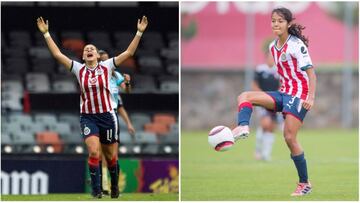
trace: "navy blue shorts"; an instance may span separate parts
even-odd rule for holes
[[[282,112],[285,116],[286,114],[290,114],[298,119],[302,122],[304,119],[307,112],[307,110],[302,106],[303,102],[300,98],[289,95],[276,91],[268,91],[270,92],[265,92],[272,97],[275,103],[275,106],[274,111],[278,112]]]
[[[99,137],[100,143],[105,144],[111,144],[117,142],[118,138],[118,123],[116,114],[112,111],[113,112],[109,112],[94,114],[81,114],[80,116],[80,120],[81,132],[84,139],[85,139],[90,136],[94,135]]]

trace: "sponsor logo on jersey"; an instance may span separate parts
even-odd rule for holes
[[[94,78],[90,78],[89,81],[90,85],[96,85],[97,82],[97,78],[95,76]]]
[[[301,48],[301,53],[303,54],[307,54],[307,51],[303,45]]]

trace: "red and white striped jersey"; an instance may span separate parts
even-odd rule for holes
[[[112,71],[115,67],[115,62],[113,58],[103,61],[99,62],[96,67],[91,69],[84,64],[82,64],[76,61],[72,61],[71,72],[75,74],[79,83],[81,92],[80,97],[80,112],[87,114],[94,114],[99,113],[110,112],[113,108],[111,105],[111,99],[110,82]]]
[[[290,34],[287,40],[280,48],[276,47],[277,41],[276,39],[270,44],[269,49],[273,56],[277,70],[277,71],[280,76],[281,87],[280,88],[280,92],[297,97],[303,100],[307,99],[309,92],[309,80],[308,76],[305,71],[309,68],[313,67],[311,59],[307,48],[302,40]]]

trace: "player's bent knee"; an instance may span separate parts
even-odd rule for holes
[[[242,93],[238,96],[237,100],[239,104],[245,101],[248,101],[249,100],[249,96],[248,92],[244,92]]]

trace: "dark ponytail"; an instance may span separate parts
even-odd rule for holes
[[[307,48],[309,42],[308,38],[303,35],[301,31],[305,29],[305,27],[299,24],[297,24],[293,23],[288,29],[288,33],[295,36],[303,41]],[[277,8],[273,9],[272,14],[275,13],[276,13],[281,16],[289,23],[290,23],[296,18],[293,18],[291,11],[289,9],[282,7],[281,8]]]

